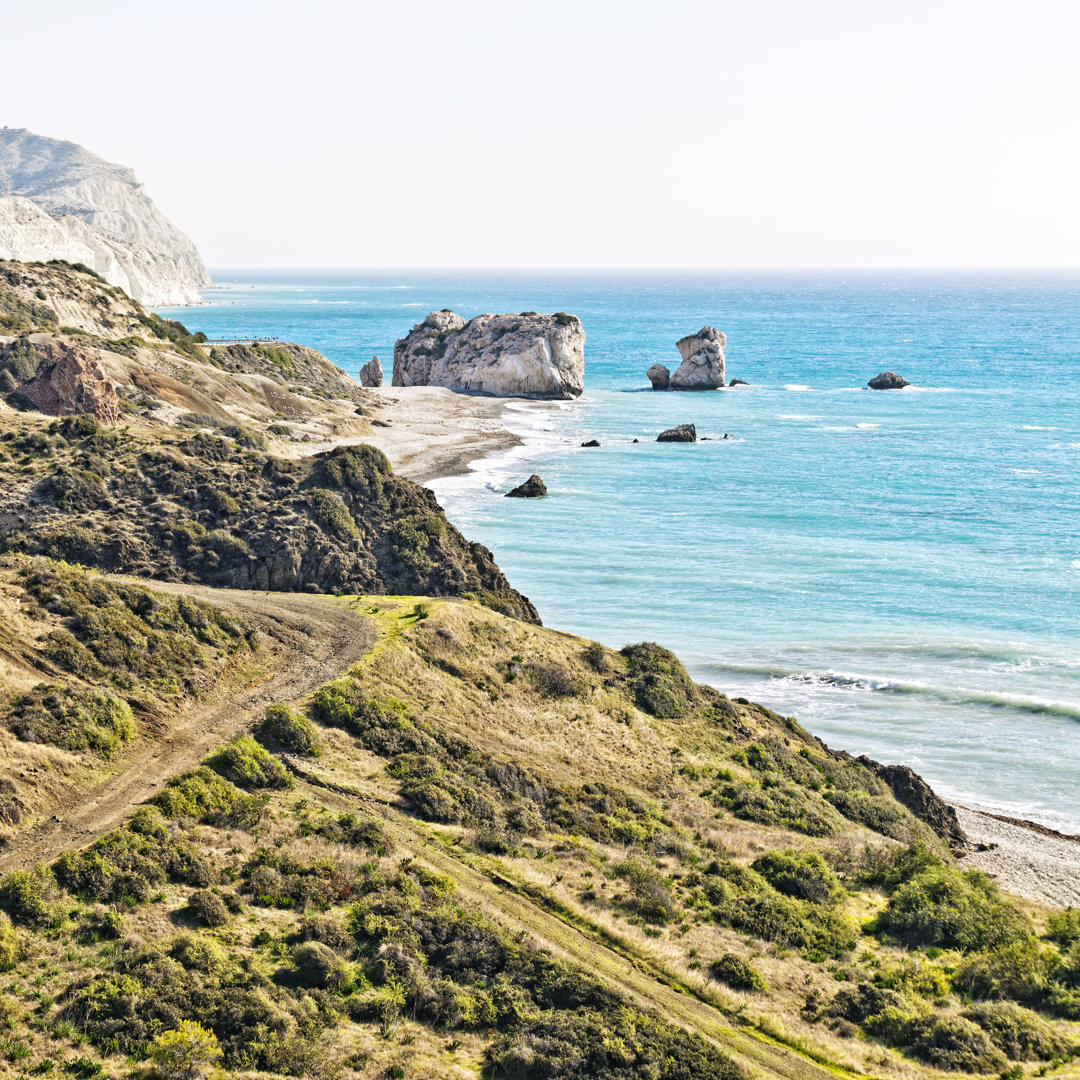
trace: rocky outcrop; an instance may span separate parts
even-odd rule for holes
[[[544,482],[539,475],[533,474],[525,482],[506,493],[506,497],[521,498],[536,498],[546,496],[548,491]]]
[[[693,423],[686,423],[663,431],[656,439],[657,442],[668,442],[693,443],[697,441],[696,425]]]
[[[84,264],[141,303],[152,306],[201,303],[198,290],[212,283],[194,243],[158,210],[130,169],[108,162],[74,143],[38,136],[24,129],[4,128],[0,130],[0,259],[47,262],[55,259]]]
[[[968,839],[960,824],[955,810],[937,795],[924,779],[907,766],[899,765],[884,765],[865,756],[860,756],[857,760],[859,764],[869,769],[888,785],[894,797],[918,818],[930,826],[936,834],[946,841],[955,853],[968,849]]]
[[[378,356],[373,356],[371,361],[362,366],[359,372],[359,381],[362,386],[377,388],[382,386],[384,378],[380,360]]]
[[[683,362],[671,377],[670,384],[673,390],[713,390],[724,386],[726,336],[711,326],[704,326],[697,334],[689,335],[676,342]]]
[[[585,335],[580,320],[568,314],[479,315],[468,322],[450,310],[432,313],[394,346],[393,386],[437,385],[454,390],[504,397],[563,399],[577,397],[583,391]]]
[[[592,439],[582,443],[581,446],[583,448],[598,448],[602,445],[597,439]]]
[[[668,390],[670,383],[670,371],[664,364],[656,363],[649,367],[647,374],[653,390]]]
[[[867,384],[869,388],[877,390],[883,390],[902,389],[910,384],[900,376],[891,371],[885,371],[872,378]]]
[[[108,425],[116,424],[119,416],[119,401],[116,386],[106,375],[93,352],[60,340],[54,340],[39,345],[35,351],[41,358],[39,369],[32,380],[15,388],[43,413],[56,416],[87,414]]]

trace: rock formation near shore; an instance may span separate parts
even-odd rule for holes
[[[697,441],[696,425],[693,423],[685,423],[664,431],[656,439],[657,442],[670,442],[693,443]]]
[[[359,381],[362,386],[377,388],[382,386],[384,378],[380,360],[378,356],[373,356],[371,361],[362,366],[359,372]]]
[[[585,335],[579,318],[562,312],[547,316],[529,312],[520,314],[480,315],[469,321],[449,310],[432,313],[394,346],[393,386],[436,385],[454,390],[506,397],[565,399],[579,396],[583,389]]]
[[[675,390],[713,390],[724,386],[726,335],[710,326],[704,326],[698,333],[686,336],[676,343],[682,358],[682,364],[670,378],[670,387]]]
[[[647,374],[653,390],[665,390],[669,388],[670,382],[670,371],[664,364],[656,363],[649,367]]]
[[[870,389],[881,390],[902,389],[910,384],[900,376],[891,371],[885,371],[872,378],[867,384]]]
[[[24,129],[0,128],[0,258],[27,262],[59,260],[86,265],[141,303],[150,306],[200,304],[199,290],[212,283],[194,243],[158,210],[130,169],[108,162],[74,143],[39,136]]]
[[[538,474],[532,474],[528,480],[506,493],[506,497],[521,498],[539,498],[547,495],[548,491],[544,482]]]

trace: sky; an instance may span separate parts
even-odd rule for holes
[[[159,207],[196,241],[210,267],[666,267],[987,266],[1074,267],[1080,264],[1080,140],[1078,136],[1080,5],[1046,0],[907,0],[755,0],[543,0],[382,0],[225,0],[173,3],[3,0],[0,15],[4,61],[0,123],[75,142],[134,169]]]

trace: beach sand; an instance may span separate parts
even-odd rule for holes
[[[1050,907],[1080,906],[1080,838],[1065,835],[1035,823],[1006,818],[955,804],[959,821],[975,849],[960,859],[960,867],[981,869],[995,879],[1002,889],[1039,904]]]

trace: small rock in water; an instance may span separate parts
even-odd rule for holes
[[[366,364],[362,366],[359,372],[359,381],[362,386],[369,387],[381,387],[383,383],[383,373],[378,355],[376,355]]]
[[[692,423],[682,424],[662,432],[656,439],[657,442],[672,442],[693,443],[697,441],[696,425]]]
[[[546,496],[548,492],[545,483],[539,475],[533,474],[527,481],[506,493],[506,497],[525,498],[536,498]]]
[[[749,385],[749,383],[743,380],[737,378],[733,378],[728,384],[729,387],[733,387],[737,385]]]
[[[664,365],[659,363],[655,363],[647,370],[647,375],[652,385],[652,390],[665,390],[669,388],[670,380],[670,370]]]
[[[634,443],[638,443],[641,441],[637,438],[635,438],[631,441]]]
[[[595,447],[600,447],[601,445],[599,441],[594,439],[581,443],[582,447],[590,448]]]
[[[871,379],[867,385],[872,389],[878,390],[901,389],[911,384],[892,371],[885,371]]]

